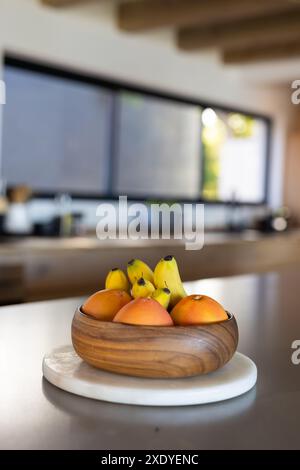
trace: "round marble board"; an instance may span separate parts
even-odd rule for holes
[[[127,404],[154,406],[178,406],[210,403],[229,399],[240,395],[248,391],[255,385],[257,378],[257,369],[253,361],[246,356],[237,352],[231,360],[222,368],[210,374],[180,379],[149,379],[130,377],[104,371],[95,368],[82,361],[71,346],[65,346],[54,350],[43,358],[43,375],[51,383],[59,388],[77,395],[104,401]]]

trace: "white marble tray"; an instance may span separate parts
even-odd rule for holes
[[[43,373],[45,378],[54,385],[66,391],[86,397],[116,403],[153,406],[177,406],[201,404],[226,400],[240,395],[248,391],[255,385],[257,378],[257,369],[253,361],[244,355],[236,353],[230,362],[216,372],[205,375],[181,379],[149,379],[129,377],[99,370],[90,366],[81,360],[75,352],[72,346],[65,346],[54,350],[43,358]]]

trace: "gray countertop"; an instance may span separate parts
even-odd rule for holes
[[[250,356],[258,365],[258,381],[256,387],[241,397],[215,404],[177,408],[156,408],[119,405],[95,401],[79,397],[57,389],[42,378],[41,367],[43,355],[55,347],[70,343],[70,324],[75,306],[80,302],[80,298],[55,301],[40,302],[0,308],[0,449],[206,449],[299,448],[300,396],[300,365],[293,365],[291,361],[293,340],[300,339],[300,266],[295,266],[289,270],[273,273],[196,281],[187,285],[188,292],[203,293],[213,296],[236,315],[240,330],[239,351]]]
[[[66,237],[57,238],[41,237],[7,237],[0,240],[0,255],[13,254],[44,251],[77,250],[85,250],[106,249],[112,247],[116,249],[141,247],[143,248],[154,247],[169,247],[184,246],[183,240],[169,239],[162,239],[154,240],[150,239],[144,240],[119,239],[116,244],[116,240],[101,240],[97,239],[96,235],[90,235],[88,236]],[[300,240],[300,230],[297,229],[286,232],[278,233],[262,233],[255,230],[247,230],[241,233],[227,232],[205,232],[205,245],[217,245],[235,243],[250,243],[268,239],[278,239],[287,238]]]

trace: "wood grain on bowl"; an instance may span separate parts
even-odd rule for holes
[[[77,308],[72,323],[72,340],[75,351],[86,362],[97,368],[113,372],[137,377],[160,378],[167,378],[186,377],[211,372],[220,368],[230,360],[236,350],[238,342],[238,328],[234,316],[230,315],[228,320],[218,323],[195,326],[153,326],[136,326],[100,321],[86,315],[81,310]]]

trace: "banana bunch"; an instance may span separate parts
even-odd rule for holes
[[[133,284],[141,278],[145,279],[153,284],[154,274],[153,272],[147,264],[142,261],[138,259],[133,259],[128,262],[127,267],[127,274],[131,284]]]
[[[105,289],[114,289],[123,290],[127,292],[131,291],[130,290],[130,285],[126,275],[122,270],[118,268],[115,268],[110,271],[109,272],[106,278],[105,285]]]
[[[134,283],[131,290],[131,294],[133,298],[147,297],[151,297],[155,290],[155,288],[152,283],[148,280],[141,277],[135,282]]]
[[[169,305],[171,294],[170,290],[167,288],[159,288],[155,290],[152,295],[152,299],[156,300],[158,302],[167,310]]]
[[[127,276],[121,269],[117,268],[113,269],[108,273],[105,284],[105,289],[116,289],[123,290],[130,293],[132,297],[136,299],[141,297],[154,299],[158,302],[166,309],[171,308],[180,300],[187,295],[183,287],[176,260],[173,256],[169,255],[161,259],[157,264],[154,271],[145,263],[138,259],[133,259],[127,263]]]
[[[154,271],[154,283],[157,288],[165,288],[169,289],[171,294],[169,303],[170,309],[180,300],[187,295],[183,287],[178,268],[177,263],[174,257],[169,255],[160,260],[157,264]]]

